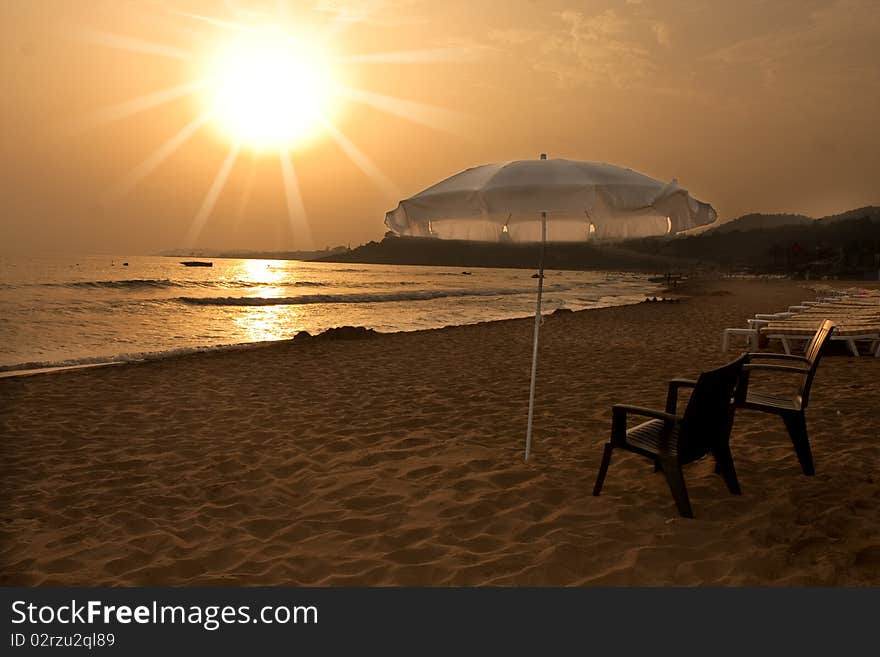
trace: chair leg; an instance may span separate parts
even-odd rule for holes
[[[653,469],[654,473],[656,473],[662,471],[662,465],[660,461],[655,459]]]
[[[732,454],[729,445],[725,444],[714,451],[716,462],[715,471],[722,476],[731,494],[738,495],[742,494],[736,473]]]
[[[750,346],[752,351],[755,352],[759,351],[760,347],[760,337],[759,330],[756,328],[753,333],[750,333],[748,337]]]
[[[810,476],[815,474],[813,459],[809,442],[804,412],[783,415],[784,421],[804,474]]]
[[[599,496],[604,482],[611,459],[613,448],[613,444],[609,442],[605,444],[602,460],[594,487],[593,492],[593,496]]]
[[[687,518],[694,518],[690,503],[680,463],[671,462],[663,462],[663,471],[680,515]]]

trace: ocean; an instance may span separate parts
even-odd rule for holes
[[[211,258],[212,267],[186,267],[172,257],[49,256],[45,257],[0,257],[0,372],[158,358],[180,353],[289,338],[304,330],[314,334],[339,325],[365,326],[383,332],[418,330],[527,316],[534,313],[536,284],[531,270],[345,264],[276,260]],[[643,275],[611,272],[548,271],[545,280],[544,312],[562,308],[578,310],[639,302],[659,288]]]

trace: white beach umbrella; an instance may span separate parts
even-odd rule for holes
[[[546,158],[543,154],[540,160],[521,160],[477,166],[452,176],[399,203],[398,207],[386,214],[386,226],[399,235],[433,238],[488,241],[541,242],[525,457],[530,453],[543,282],[544,246],[547,241],[585,241],[614,240],[671,234],[712,223],[718,218],[712,206],[694,199],[674,181],[670,183],[661,182],[629,169],[603,163]]]

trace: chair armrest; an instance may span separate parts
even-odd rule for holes
[[[678,392],[680,388],[685,387],[693,388],[698,383],[694,380],[684,379],[674,379],[669,381],[667,397],[665,410],[667,413],[676,414]]]
[[[766,371],[790,374],[807,375],[811,369],[807,368],[802,368],[783,365],[761,364],[745,364],[743,368],[739,383],[735,393],[735,403],[739,406],[745,403],[748,394],[748,390],[750,383],[750,374],[754,371]]]
[[[620,417],[624,417],[629,414],[638,415],[663,420],[670,423],[674,422],[677,418],[674,414],[650,408],[632,405],[620,404],[616,404],[612,406],[612,415]]]
[[[771,371],[785,373],[808,374],[810,370],[809,369],[783,365],[761,364],[747,364],[742,367],[745,372],[749,372],[758,370],[763,371]]]
[[[747,354],[747,362],[751,362],[752,359],[756,358],[781,360],[798,361],[800,362],[811,363],[810,359],[799,355],[794,355],[770,353],[751,352]]]
[[[615,404],[612,408],[612,425],[611,438],[612,442],[621,445],[626,445],[627,419],[628,414],[643,416],[664,421],[664,429],[661,436],[661,443],[658,448],[665,454],[670,448],[669,442],[672,438],[674,425],[677,419],[675,415],[662,411],[639,406],[619,404]]]

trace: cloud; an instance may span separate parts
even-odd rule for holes
[[[561,86],[598,86],[625,89],[644,86],[661,74],[664,67],[669,67],[667,50],[674,46],[672,26],[668,22],[657,18],[655,9],[639,2],[630,2],[623,5],[594,12],[590,12],[569,8],[550,14],[549,20],[535,26],[523,27],[518,25],[490,30],[487,36],[490,42],[530,61],[535,70],[553,75]]]
[[[880,4],[873,0],[837,0],[826,3],[809,13],[805,22],[777,30],[771,33],[744,39],[710,53],[704,60],[727,70],[751,70],[760,74],[764,87],[768,90],[796,87],[809,88],[819,92],[859,86],[877,88],[880,83],[880,60],[877,56],[880,31]]]
[[[542,49],[547,58],[539,66],[556,74],[562,84],[580,81],[587,84],[608,84],[620,88],[629,87],[648,77],[656,69],[651,54],[638,37],[638,33],[630,19],[620,14],[615,9],[609,9],[589,16],[579,11],[567,10],[557,14],[564,26],[561,30],[545,39]]]
[[[406,11],[416,4],[419,0],[316,0],[313,10],[331,15],[338,23],[361,23],[388,26],[419,24],[427,22],[425,18]]]
[[[489,40],[497,43],[501,45],[516,46],[536,41],[545,35],[545,31],[537,29],[512,28],[510,29],[494,29],[489,31],[488,36]]]

